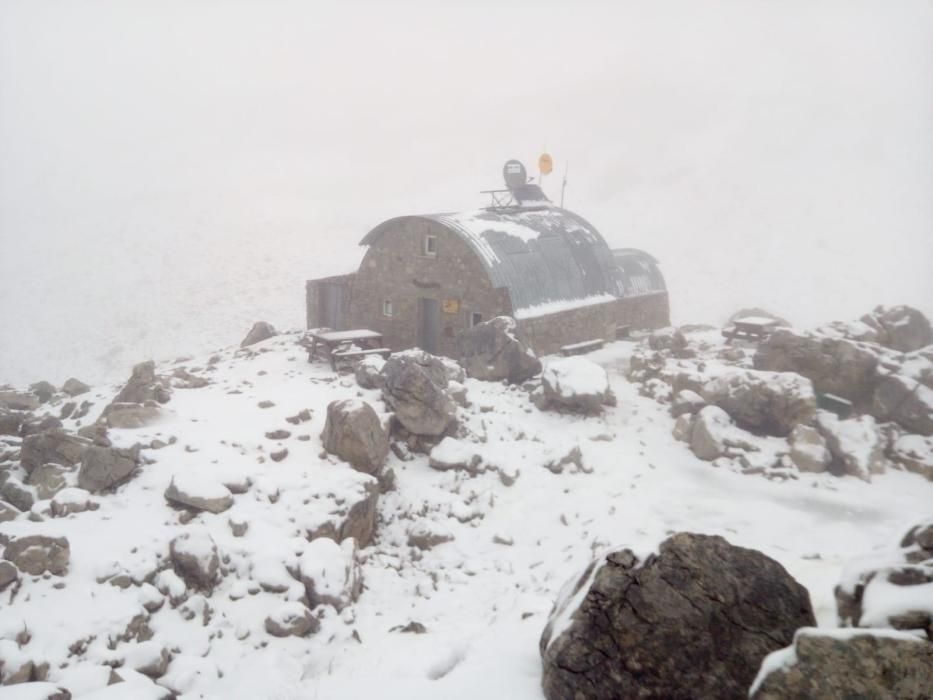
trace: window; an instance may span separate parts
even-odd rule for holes
[[[481,313],[475,312],[471,312],[471,319],[470,326],[473,327],[483,322],[483,317]]]
[[[382,310],[383,316],[390,317],[394,316],[394,310],[392,301],[388,300],[383,300],[383,306]]]
[[[437,237],[434,235],[425,235],[423,241],[423,255],[431,257],[436,257],[437,251]]]

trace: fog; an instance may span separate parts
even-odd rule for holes
[[[801,325],[859,316],[878,303],[911,303],[933,316],[933,5],[930,1],[530,2],[62,2],[2,0],[0,18],[0,382],[120,379],[134,362],[202,352],[237,342],[256,319],[291,328],[303,325],[303,280],[352,270],[362,254],[358,241],[378,222],[400,214],[458,210],[485,204],[479,191],[500,185],[501,163],[516,156],[531,165],[545,148],[557,165],[543,187],[556,200],[567,169],[566,205],[593,222],[613,245],[642,247],[660,258],[669,285],[674,322],[719,322],[740,306],[763,305]]]

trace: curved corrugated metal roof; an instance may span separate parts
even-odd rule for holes
[[[361,241],[361,245],[371,245],[393,226],[407,219],[421,219],[440,223],[461,237],[477,254],[486,268],[494,285],[508,288],[514,311],[591,299],[595,302],[619,296],[623,293],[612,271],[613,255],[602,236],[588,221],[570,211],[555,206],[538,206],[480,210],[469,212],[400,217],[386,221],[375,228]]]

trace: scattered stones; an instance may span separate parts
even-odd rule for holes
[[[455,537],[449,529],[445,527],[440,523],[428,520],[420,520],[409,528],[407,541],[408,546],[423,550],[428,550],[445,543],[453,541]]]
[[[233,497],[229,489],[221,483],[190,473],[175,473],[163,495],[169,502],[198,511],[204,511],[216,514],[229,509],[233,504]]]
[[[600,413],[605,405],[615,405],[615,399],[609,386],[608,376],[604,368],[589,360],[581,357],[568,357],[549,361],[542,374],[543,405],[548,408],[589,415]]]
[[[62,387],[62,391],[69,396],[74,397],[86,393],[90,390],[90,386],[73,377],[65,381]]]
[[[320,627],[320,623],[303,604],[296,602],[290,602],[284,604],[273,614],[266,618],[264,625],[266,632],[275,637],[286,637],[290,636],[305,637],[317,632]]]
[[[300,423],[309,421],[311,418],[311,411],[308,409],[303,409],[293,416],[286,417],[286,422],[287,422],[293,425],[299,425]]]
[[[395,417],[406,430],[418,436],[440,436],[452,426],[456,417],[456,406],[446,390],[448,380],[446,367],[439,359],[424,353],[405,352],[392,355],[384,366],[385,385],[383,391],[384,398],[395,413]]]
[[[139,448],[126,449],[107,447],[91,446],[86,449],[82,459],[77,481],[79,487],[91,493],[95,493],[112,488],[128,480],[138,465],[139,455]]]
[[[539,374],[542,368],[541,363],[532,351],[518,338],[518,325],[512,317],[501,316],[479,324],[462,333],[459,338],[459,347],[460,359],[467,375],[473,378],[486,381],[506,381],[512,384],[519,384]]]
[[[389,439],[377,414],[370,404],[357,399],[347,399],[332,402],[328,405],[325,426],[321,436],[325,450],[350,463],[354,469],[369,474],[376,475],[382,470],[389,452]]]
[[[933,645],[904,633],[894,633],[875,630],[859,634],[830,629],[802,628],[795,636],[793,646],[773,653],[766,659],[750,693],[750,700],[795,700],[823,698],[857,698],[861,700],[926,700],[930,697]]]
[[[541,637],[540,648],[543,661],[543,692],[549,700],[580,698],[595,700],[622,698],[745,698],[762,660],[769,653],[790,644],[797,628],[816,624],[807,591],[788,574],[781,565],[757,551],[735,547],[721,537],[680,533],[661,543],[659,552],[641,560],[628,549],[615,550],[593,562],[578,580],[565,586]]]
[[[175,573],[190,587],[198,590],[211,591],[219,579],[220,573],[220,562],[217,547],[213,540],[207,532],[198,530],[181,534],[172,540],[170,544],[170,556]]]
[[[13,539],[7,544],[4,554],[4,559],[11,562],[22,572],[37,576],[41,575],[46,572],[56,576],[63,576],[67,573],[70,556],[70,549],[68,540],[63,537],[50,537],[42,535],[32,535]]]
[[[277,335],[275,328],[269,322],[259,321],[254,324],[240,344],[240,347],[243,348],[271,338]]]
[[[723,409],[743,428],[760,431],[777,436],[787,436],[797,424],[805,423],[812,418],[816,411],[816,399],[811,382],[797,374],[785,372],[781,373],[734,369],[712,380],[703,387],[702,396],[704,400]]]
[[[257,404],[258,408],[263,409],[267,409],[275,406],[274,402],[268,400],[264,400]]]
[[[789,439],[791,447],[790,458],[799,471],[818,473],[824,472],[830,464],[832,457],[825,440],[816,429],[803,425],[798,425],[792,431]]]

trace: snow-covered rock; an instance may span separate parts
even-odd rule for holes
[[[871,408],[872,415],[882,420],[891,420],[896,422],[908,431],[924,435],[933,435],[933,389],[905,375],[892,374],[882,378],[875,391]]]
[[[609,385],[608,376],[604,368],[588,359],[581,357],[554,358],[547,362],[542,373],[542,388],[545,407],[576,413],[593,414],[601,412],[605,405],[614,405],[615,399]]]
[[[175,473],[164,493],[165,500],[184,507],[216,514],[228,510],[233,504],[233,497],[229,489],[221,483],[205,476],[190,472]]]
[[[461,363],[469,377],[486,381],[506,381],[517,385],[541,372],[541,363],[535,355],[517,336],[517,323],[512,317],[501,316],[479,324],[461,334],[458,341]]]
[[[131,477],[138,464],[138,449],[124,449],[108,447],[91,446],[87,448],[83,455],[77,479],[78,486],[92,493],[96,493],[111,488],[124,482]]]
[[[360,387],[367,389],[381,390],[384,386],[385,378],[382,372],[386,361],[381,357],[377,355],[366,355],[356,364],[355,371],[355,378]]]
[[[735,369],[723,374],[707,383],[703,388],[702,395],[704,400],[723,409],[742,427],[779,436],[787,436],[795,426],[811,419],[816,410],[816,399],[811,382],[798,374],[786,372],[769,372]]]
[[[923,313],[913,307],[902,305],[892,307],[878,306],[869,314],[864,315],[861,321],[875,330],[877,334],[877,343],[901,352],[910,352],[924,347],[933,344],[933,326]]]
[[[323,537],[312,541],[298,559],[298,569],[300,578],[305,587],[309,607],[313,609],[319,605],[332,605],[338,612],[358,598],[362,587],[362,579],[356,549],[356,541],[351,537],[339,544],[329,538]]]
[[[709,461],[726,455],[732,448],[736,450],[749,450],[753,451],[757,449],[753,442],[753,437],[735,426],[730,416],[722,409],[717,406],[706,406],[696,416],[689,431],[690,437],[690,447],[694,454],[701,459]]]
[[[475,446],[453,437],[445,437],[442,441],[432,448],[429,457],[429,467],[440,471],[455,470],[460,470],[475,474],[479,469],[482,459]]]
[[[66,432],[59,428],[27,436],[23,441],[21,457],[22,464],[28,473],[43,464],[51,463],[69,466],[79,464],[86,450],[92,443],[86,439]]]
[[[70,559],[70,550],[69,541],[63,537],[51,537],[43,535],[29,535],[11,540],[5,547],[3,558],[13,563],[21,572],[36,576],[42,575],[47,572],[56,576],[63,576],[67,573]]]
[[[816,429],[805,425],[796,425],[790,435],[789,440],[791,447],[789,458],[800,471],[818,473],[826,471],[832,457],[825,440]]]
[[[382,395],[394,412],[395,417],[406,430],[415,435],[426,436],[442,436],[456,419],[456,405],[445,389],[449,380],[445,364],[425,353],[414,353],[410,352],[393,354],[384,367],[385,384]]]
[[[189,587],[201,590],[211,590],[220,577],[220,562],[217,547],[212,537],[206,531],[196,530],[192,532],[186,532],[174,538],[170,544],[170,556],[175,573],[182,578]]]
[[[318,631],[320,627],[320,623],[306,606],[298,602],[289,602],[283,604],[265,619],[265,630],[274,637],[286,637],[290,636],[305,637]]]
[[[885,440],[873,418],[866,416],[843,420],[828,412],[820,412],[817,421],[818,430],[825,439],[828,448],[832,456],[831,468],[839,473],[855,476],[869,482],[873,474],[883,473],[885,466],[885,458],[884,454]]]
[[[358,399],[345,399],[328,404],[325,427],[321,435],[324,449],[352,465],[354,469],[368,474],[377,475],[381,472],[389,452],[389,439],[376,412],[370,404]]]
[[[244,348],[276,336],[277,333],[274,327],[268,322],[260,321],[254,324],[241,342],[239,347]]]
[[[891,451],[891,458],[908,470],[922,475],[929,480],[933,481],[933,437],[927,437],[909,434],[897,437],[892,446]]]

